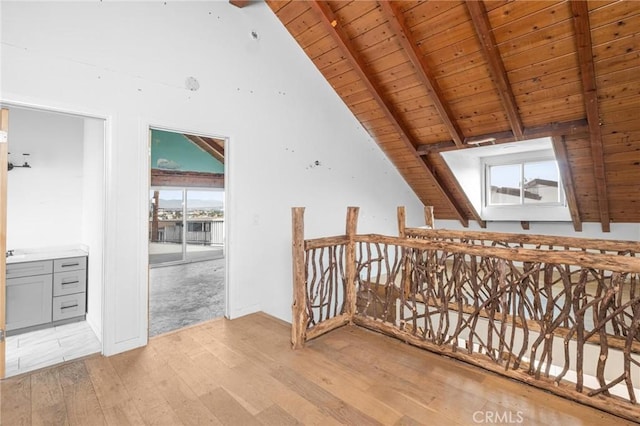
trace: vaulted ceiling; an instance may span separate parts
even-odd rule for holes
[[[552,135],[575,230],[581,230],[583,222],[599,222],[606,232],[612,222],[640,222],[640,1],[390,1],[266,1],[273,11],[368,132],[373,137],[425,205],[434,206],[437,219],[456,219],[466,226],[472,220],[485,225],[440,154],[446,150],[473,149],[483,140],[501,143]]]

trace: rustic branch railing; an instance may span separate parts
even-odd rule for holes
[[[301,223],[303,213],[294,211],[294,313],[292,341],[295,347],[302,347],[305,341],[350,322],[399,338],[411,344],[467,362],[633,420],[640,418],[640,408],[637,403],[640,381],[640,261],[637,243],[543,237],[539,241],[531,236],[485,233],[461,233],[404,228],[399,210],[400,237],[355,234],[356,208],[350,208],[347,235],[304,241],[301,233],[296,237],[296,223]]]

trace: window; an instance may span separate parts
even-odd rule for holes
[[[521,205],[525,204],[546,205],[559,205],[563,203],[558,168],[555,160],[542,160],[540,161],[528,161],[511,164],[499,164],[495,165],[487,164],[486,171],[487,195],[486,199],[488,205]]]
[[[565,198],[561,179],[550,138],[535,139],[510,143],[485,145],[474,148],[443,152],[442,156],[460,184],[470,202],[484,221],[570,221],[571,217]]]
[[[568,213],[558,167],[552,150],[540,150],[488,156],[481,159],[483,172],[482,217],[488,220],[565,220]]]

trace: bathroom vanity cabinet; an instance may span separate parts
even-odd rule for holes
[[[40,328],[44,328],[66,322],[84,319],[86,312],[87,256],[77,256],[33,261],[16,262],[7,264],[6,275],[6,327],[8,334],[15,334]]]

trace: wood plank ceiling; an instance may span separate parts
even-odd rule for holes
[[[456,219],[466,226],[470,220],[485,226],[439,153],[453,149],[473,149],[477,142],[491,138],[500,143],[551,135],[565,184],[574,228],[581,231],[582,222],[597,222],[608,232],[611,222],[640,222],[640,76],[640,1],[415,1],[266,1],[272,10],[362,124],[387,155],[424,204],[434,206],[437,219]]]

